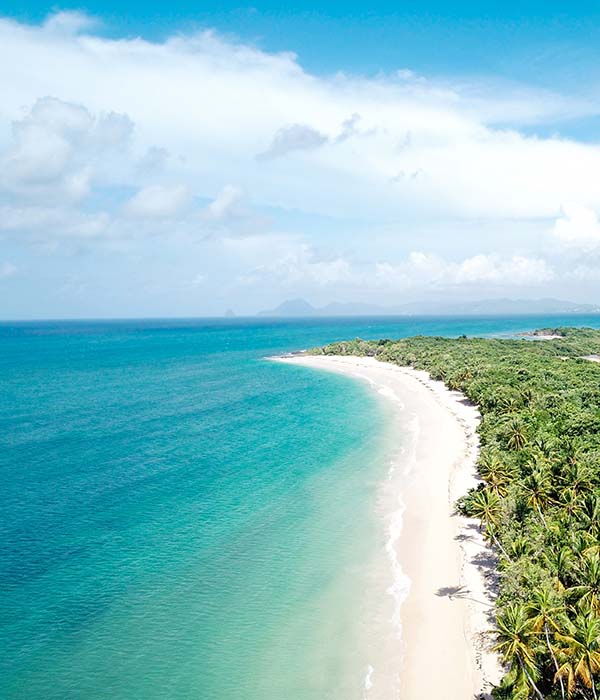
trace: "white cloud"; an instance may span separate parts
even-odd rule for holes
[[[553,234],[559,241],[568,246],[586,251],[592,250],[600,246],[600,224],[597,214],[593,209],[575,203],[563,204],[561,216],[554,222]]]
[[[110,223],[110,216],[105,212],[85,213],[69,207],[54,206],[28,206],[22,207],[10,205],[0,206],[0,232],[4,232],[16,234],[27,234],[36,238],[49,239],[54,237],[63,238],[95,239],[104,235],[108,230]]]
[[[77,34],[84,31],[93,29],[99,24],[98,20],[82,12],[74,11],[59,11],[49,16],[44,23],[44,28],[48,33],[67,34]]]
[[[376,129],[364,132],[360,131],[357,126],[361,118],[359,114],[355,113],[342,122],[338,135],[330,136],[322,133],[308,125],[300,124],[294,124],[282,128],[277,131],[269,148],[264,152],[257,155],[257,160],[269,160],[281,157],[295,151],[312,151],[326,144],[340,144],[354,136],[364,135],[369,136],[376,133]]]
[[[137,164],[138,171],[143,174],[153,174],[162,172],[166,167],[168,163],[170,155],[166,149],[155,146],[151,146],[139,160]]]
[[[251,272],[241,276],[244,284],[262,284],[266,281],[276,281],[286,287],[292,287],[299,284],[307,283],[321,287],[332,287],[342,285],[351,285],[359,281],[359,274],[354,271],[350,262],[342,257],[321,257],[307,245],[291,242],[279,241],[279,251],[273,241],[260,241],[273,250],[272,258],[268,263],[255,267]]]
[[[457,284],[467,283],[490,282],[499,284],[520,285],[528,285],[532,286],[546,282],[553,278],[554,273],[546,261],[540,258],[532,258],[518,255],[504,260],[494,256],[480,254],[463,260],[455,270],[451,270]]]
[[[284,156],[291,152],[298,151],[307,151],[315,149],[323,145],[328,142],[328,137],[310,126],[302,124],[293,124],[282,128],[277,131],[269,148],[264,152],[257,156],[257,160],[267,160]]]
[[[567,277],[580,282],[596,282],[600,281],[600,265],[593,266],[585,264],[579,264],[571,272],[567,273]]]
[[[386,262],[376,264],[375,277],[383,286],[402,287],[454,287],[480,284],[515,287],[539,285],[554,279],[554,271],[544,259],[521,256],[513,256],[506,258],[494,255],[478,254],[458,262],[448,261],[434,254],[412,251],[405,262],[395,265]]]
[[[30,200],[75,201],[85,198],[90,192],[92,178],[96,175],[103,161],[127,147],[134,126],[127,116],[113,113],[103,114],[95,117],[82,105],[63,101],[52,97],[38,98],[26,116],[12,123],[12,142],[0,157],[0,188],[15,196],[19,196]]]
[[[265,295],[292,286],[302,293],[354,290],[353,297],[390,291],[441,289],[484,290],[541,289],[565,279],[568,262],[555,254],[566,244],[577,253],[599,249],[600,145],[558,138],[533,137],[497,124],[542,123],[599,112],[599,106],[556,94],[492,81],[430,80],[407,70],[374,78],[311,75],[288,53],[273,54],[206,32],[172,36],[159,43],[136,38],[113,39],[94,35],[92,22],[84,15],[60,12],[38,27],[0,18],[0,80],[3,90],[0,118],[0,232],[12,242],[56,237],[58,248],[94,249],[108,239],[132,253],[121,264],[153,259],[136,267],[140,280],[178,277],[172,288],[207,272],[197,268],[204,261],[212,279],[244,279]],[[549,224],[565,200],[579,203],[565,206],[549,237]],[[590,279],[591,260],[579,266],[579,280]],[[195,198],[212,201],[202,209]]]
[[[223,220],[239,212],[239,204],[243,197],[243,193],[241,189],[232,185],[226,185],[219,193],[215,199],[206,207],[206,215],[210,218],[216,220]]]
[[[292,240],[263,240],[257,242],[261,248],[272,248],[272,258],[268,263],[254,267],[250,274],[244,276],[245,283],[262,284],[271,280],[277,280],[285,286],[295,286],[301,283],[309,283],[316,288],[329,287],[368,292],[378,289],[396,290],[441,289],[449,290],[482,285],[487,288],[506,285],[514,288],[534,287],[554,279],[554,271],[544,259],[521,256],[504,257],[480,254],[456,262],[447,260],[435,254],[415,251],[399,262],[360,263],[343,257],[319,253],[309,246]]]
[[[141,188],[125,205],[125,211],[127,215],[136,218],[161,219],[170,219],[182,214],[189,205],[191,196],[187,187],[182,185],[164,186],[158,184]]]
[[[223,39],[213,32],[174,36],[159,44],[137,38],[116,40],[83,34],[55,34],[48,25],[33,27],[0,20],[0,77],[3,87],[3,114],[14,114],[22,104],[33,104],[42,92],[68,102],[82,101],[93,114],[115,112],[128,114],[135,123],[138,149],[143,152],[157,143],[180,159],[175,176],[201,195],[213,190],[214,182],[236,181],[257,203],[329,216],[364,216],[365,211],[384,217],[551,217],[564,199],[571,199],[600,208],[600,193],[594,183],[600,167],[600,147],[556,138],[536,138],[492,126],[500,114],[505,124],[523,118],[522,105],[535,103],[535,113],[527,118],[537,122],[598,111],[596,107],[550,93],[498,84],[491,95],[487,82],[464,84],[460,81],[440,83],[402,74],[363,79],[340,74],[320,78],[303,71],[292,54],[271,54]],[[302,150],[302,159],[280,157],[257,163],[255,155],[265,151],[272,156]],[[389,183],[400,171],[423,175]],[[361,138],[349,138],[357,133],[355,114],[360,116]],[[401,149],[397,148],[410,132],[410,142]]]

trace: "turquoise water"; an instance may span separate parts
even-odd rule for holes
[[[399,337],[418,333],[452,335],[505,333],[556,324],[600,325],[600,317],[468,319],[324,319],[308,321],[151,321],[0,324],[0,465],[3,473],[0,518],[0,695],[3,699],[194,698],[222,700],[363,700],[365,672],[376,649],[372,624],[387,624],[385,592],[371,574],[381,562],[384,535],[376,504],[389,450],[389,410],[362,385],[344,377],[266,361],[264,356],[345,338]]]

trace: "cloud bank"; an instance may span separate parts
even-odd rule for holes
[[[145,267],[138,293],[142,300],[144,285],[162,289],[173,309],[190,310],[180,295],[182,268],[192,281],[186,287],[201,295],[204,281],[220,288],[223,299],[193,298],[207,313],[238,304],[248,311],[290,289],[307,294],[360,292],[365,295],[464,288],[471,293],[522,287],[546,293],[559,290],[561,279],[588,280],[600,247],[599,145],[560,138],[527,135],[537,126],[597,114],[599,105],[523,86],[446,79],[433,81],[405,70],[370,78],[347,75],[317,76],[304,71],[293,54],[272,54],[208,31],[173,36],[160,43],[140,39],[107,39],[94,34],[97,22],[83,14],[61,12],[36,27],[0,18],[0,76],[4,89],[0,125],[0,231],[9,253],[28,246],[34,270],[40,245],[52,254],[57,277],[65,272],[75,251],[95,258],[85,272],[131,298],[132,293],[115,279],[109,256],[119,254],[122,265],[137,265],[151,254],[153,262]]]

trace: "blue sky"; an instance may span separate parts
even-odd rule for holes
[[[351,3],[296,3],[284,10],[267,2],[244,8],[233,3],[199,4],[176,0],[162,6],[134,3],[98,2],[54,8],[30,1],[0,13],[0,166],[0,318],[188,315],[219,314],[229,307],[247,314],[301,295],[316,304],[338,301],[368,301],[391,305],[411,299],[553,296],[600,302],[600,185],[599,6],[582,2],[566,11],[556,3],[371,3],[368,9]]]
[[[556,85],[557,79],[569,84],[582,66],[596,73],[600,32],[600,6],[596,3],[532,2],[374,2],[368,3],[296,2],[286,8],[280,3],[256,3],[246,6],[235,2],[203,3],[178,0],[168,3],[128,2],[124,13],[122,2],[98,0],[81,4],[60,3],[60,10],[84,11],[103,20],[102,35],[115,37],[137,36],[160,41],[173,32],[187,32],[204,28],[213,28],[259,46],[267,51],[295,51],[298,55],[300,64],[311,72],[332,72],[341,70],[370,75],[404,66],[426,74],[488,73],[514,80],[530,80],[542,85]],[[21,21],[37,23],[44,20],[53,7],[44,2],[27,1],[5,14]]]

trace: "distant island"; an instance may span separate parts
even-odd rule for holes
[[[394,306],[383,306],[366,303],[347,303],[333,302],[321,307],[314,306],[304,299],[299,298],[285,301],[273,309],[260,311],[257,315],[263,317],[325,317],[348,316],[399,316],[422,315],[450,315],[454,316],[479,315],[576,314],[589,314],[600,313],[600,305],[579,303],[548,298],[531,300],[523,299],[492,299],[462,302],[428,301],[406,303]]]

